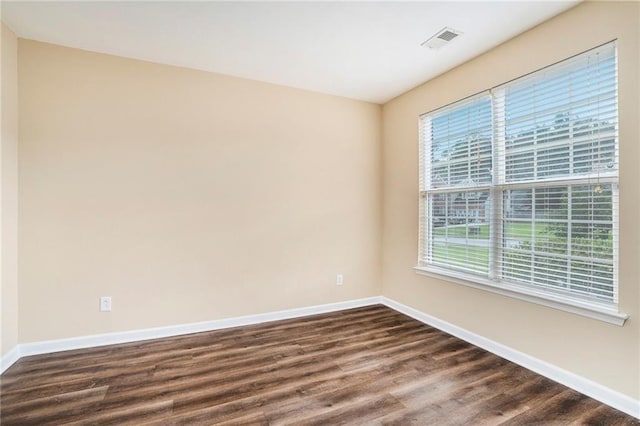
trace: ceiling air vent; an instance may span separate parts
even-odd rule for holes
[[[450,42],[457,37],[462,34],[461,32],[447,27],[445,27],[433,36],[421,44],[421,46],[426,47],[433,49],[438,49],[442,47]]]

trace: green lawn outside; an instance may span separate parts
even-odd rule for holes
[[[530,241],[531,231],[531,222],[508,222],[506,225],[505,236],[512,238],[517,238],[523,241]],[[434,236],[445,236],[460,238],[467,238],[467,226],[463,225],[455,225],[447,227],[434,228]],[[469,225],[469,239],[489,239],[489,224],[483,224],[481,225]],[[543,239],[547,237],[548,225],[539,223],[536,227],[536,239]]]
[[[445,228],[437,228],[433,231],[437,239],[434,241],[432,254],[434,263],[440,263],[481,272],[487,272],[489,255],[489,224],[476,225],[476,232],[469,232],[468,239],[477,241],[478,246],[464,246],[464,241],[450,241],[446,243],[442,240],[438,241],[437,237],[462,238],[467,238],[467,228],[463,225],[456,225]],[[579,238],[572,239],[572,248],[575,255],[589,256],[604,259],[611,259],[613,255],[611,247],[612,239],[611,233],[608,240]],[[548,252],[550,256],[559,247],[565,247],[566,242],[559,241],[562,245],[558,246],[558,238],[549,230],[550,224],[537,224],[535,229],[536,251],[539,255]],[[504,237],[510,240],[516,240],[522,243],[531,242],[532,226],[531,222],[506,222]],[[578,253],[580,246],[584,249],[585,253]],[[487,242],[479,242],[483,239]]]
[[[433,251],[433,257],[434,263],[443,263],[449,265],[453,265],[462,267],[480,272],[488,272],[489,249],[482,247],[464,247],[458,246],[434,244]]]
[[[434,263],[442,263],[453,266],[457,266],[483,273],[488,272],[489,252],[489,247],[460,246],[435,242],[433,248],[433,259]],[[505,237],[518,239],[521,241],[531,241],[531,222],[507,222],[505,229]],[[434,235],[444,237],[467,238],[467,227],[463,225],[455,225],[447,228],[434,228]],[[489,224],[472,225],[477,230],[469,232],[468,239],[489,240]],[[541,240],[547,237],[548,224],[538,224],[536,227],[536,239]]]
[[[507,222],[505,232],[505,236],[510,237],[517,238],[523,241],[530,241],[532,232],[531,229],[532,225],[531,222]],[[549,228],[548,224],[538,223],[535,227],[535,236],[537,240],[548,238],[549,234],[548,228]]]

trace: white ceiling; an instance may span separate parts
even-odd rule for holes
[[[22,2],[2,1],[2,19],[19,37],[121,56],[215,72],[379,103],[384,102],[462,63],[577,4],[579,0],[564,1],[503,2],[487,1],[459,2],[179,2],[148,1],[144,2],[87,1],[65,2]],[[445,26],[461,31],[462,35],[440,50],[425,49],[420,44]]]

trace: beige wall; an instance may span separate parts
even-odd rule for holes
[[[0,268],[1,274],[0,303],[0,357],[16,347],[18,340],[18,335],[17,232],[18,209],[17,200],[18,183],[17,178],[18,122],[18,102],[17,89],[18,85],[17,64],[17,39],[15,35],[9,28],[2,24],[1,33],[1,87],[0,91],[1,99],[1,149],[0,155],[1,187],[0,192],[1,242],[0,249],[1,257]]]
[[[638,126],[639,106],[639,27],[640,3],[584,3],[479,57],[389,102],[383,108],[383,201],[383,294],[417,309],[583,376],[640,400],[640,299],[639,290],[640,264],[638,252],[640,245],[640,224],[638,220],[640,208],[640,134]],[[620,309],[632,316],[622,328],[617,326],[498,295],[415,274],[412,268],[416,265],[418,240],[418,146],[417,121],[420,114],[502,83],[606,42],[618,37],[621,182],[620,219]]]
[[[381,257],[381,106],[220,75],[104,55],[20,39],[19,43],[20,137],[20,188],[19,265],[20,281],[20,343],[218,319],[380,295]],[[113,312],[98,312],[98,300],[101,295],[113,296]],[[344,273],[344,286],[336,286],[336,273]]]

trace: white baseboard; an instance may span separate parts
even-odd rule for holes
[[[382,297],[382,304],[415,319],[475,345],[548,378],[564,385],[634,417],[640,418],[640,401],[618,392],[561,368],[486,338],[462,328],[407,306],[388,298]]]
[[[0,374],[22,357],[33,355],[153,339],[228,328],[295,318],[377,304],[381,304],[468,342],[533,371],[637,418],[640,418],[640,402],[630,397],[546,362],[491,340],[385,297],[380,296],[266,313],[195,323],[164,327],[112,333],[22,344],[18,345],[0,359]]]
[[[203,322],[121,332],[117,332],[38,342],[21,344],[15,349],[18,356],[5,366],[3,357],[2,372],[21,357],[55,352],[139,341],[216,330],[294,318],[323,313],[331,312],[381,303],[381,297],[370,297],[361,299],[272,312]]]
[[[0,358],[0,375],[8,368],[21,358],[20,349],[20,345],[19,344]]]

